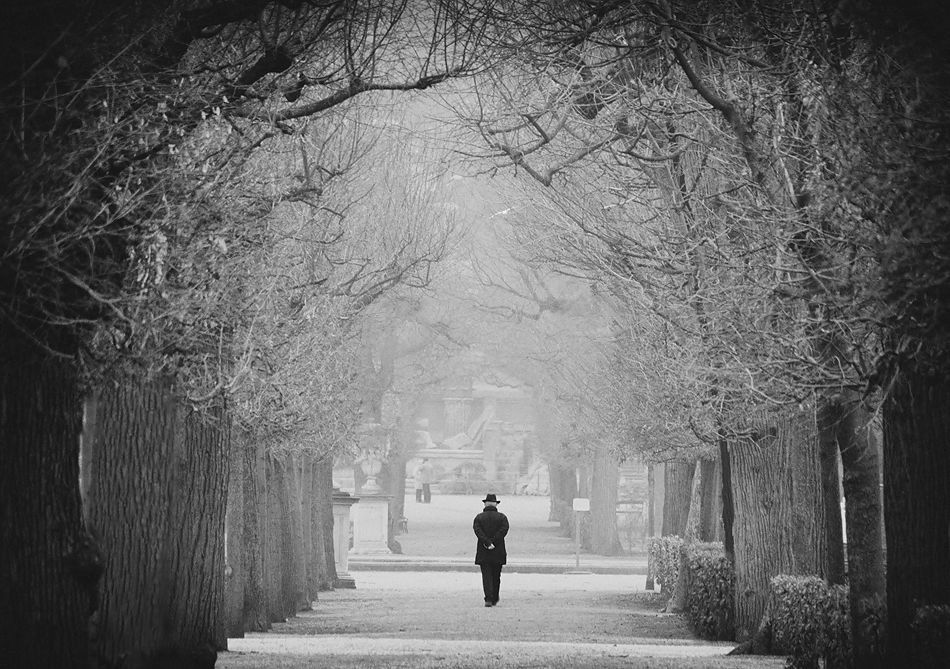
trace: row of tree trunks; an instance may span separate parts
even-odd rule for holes
[[[82,424],[82,401],[74,372],[68,361],[50,355],[5,324],[0,324],[0,515],[0,645],[0,656],[4,665],[29,668],[56,667],[86,667],[87,626],[99,573],[97,551],[83,526],[79,486],[79,447]]]
[[[126,662],[147,662],[150,657],[187,658],[213,664],[217,651],[227,646],[222,610],[224,595],[224,515],[228,481],[230,439],[227,416],[222,405],[200,415],[179,406],[170,380],[124,377],[105,387],[88,405],[89,418],[81,452],[85,514],[99,541],[104,558],[99,609],[94,623],[93,652],[98,663],[110,666]]]
[[[887,602],[888,666],[935,666],[916,656],[922,652],[921,639],[915,639],[911,626],[918,607],[929,605],[950,605],[950,454],[946,436],[950,431],[950,389],[946,376],[909,369],[901,372],[895,381],[884,407],[884,483],[887,544]],[[947,656],[936,653],[936,660],[945,661]]]
[[[754,634],[765,611],[770,578],[779,574],[824,574],[826,543],[823,532],[825,507],[822,499],[814,413],[807,412],[776,421],[767,427],[761,427],[756,437],[732,441],[729,445],[734,512],[733,536],[736,579],[735,617],[737,641],[745,641]]]
[[[334,565],[332,498],[332,459],[326,458],[316,459],[309,453],[269,452],[260,442],[241,432],[238,440],[241,453],[239,465],[242,473],[242,494],[228,494],[229,513],[228,536],[229,553],[238,556],[228,564],[230,573],[227,620],[231,621],[229,635],[239,636],[248,631],[267,631],[273,622],[283,621],[310,607],[320,591],[332,589],[336,576]]]
[[[223,405],[198,414],[178,405],[171,381],[124,378],[107,387],[88,402],[81,457],[83,512],[101,550],[101,562],[76,561],[81,573],[88,575],[84,592],[95,595],[96,566],[102,569],[100,596],[83,602],[80,632],[85,648],[90,602],[96,604],[91,651],[98,663],[147,662],[156,657],[213,663],[216,651],[225,648],[227,636],[264,628],[309,607],[319,588],[333,586],[331,468],[328,460],[315,464],[305,456],[274,456],[239,431],[232,447],[228,418]],[[73,469],[79,484],[79,466]]]

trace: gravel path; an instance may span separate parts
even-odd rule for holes
[[[223,669],[276,668],[415,668],[444,667],[449,669],[630,667],[661,668],[728,667],[783,667],[782,658],[724,657],[733,645],[695,641],[680,617],[657,613],[660,606],[654,594],[636,590],[640,579],[611,575],[587,575],[503,574],[500,605],[485,609],[480,592],[480,576],[473,564],[472,573],[414,572],[358,572],[356,590],[339,590],[322,594],[313,611],[305,612],[267,633],[229,641],[230,652],[220,654],[217,665]]]

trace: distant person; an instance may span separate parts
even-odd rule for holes
[[[415,491],[415,500],[418,504],[422,502],[422,498],[423,492],[422,485],[419,479],[418,470],[418,466],[414,471],[413,475],[413,479]]]
[[[497,506],[500,502],[494,493],[488,493],[483,501],[485,509],[475,517],[473,525],[474,532],[478,539],[476,550],[475,563],[480,566],[484,593],[485,607],[495,606],[499,602],[500,581],[502,566],[506,563],[507,557],[505,539],[509,529],[509,522],[505,515],[497,510]]]
[[[431,503],[431,485],[434,481],[434,469],[426,457],[415,470],[414,476],[417,493],[417,500],[426,503]],[[420,499],[420,488],[421,490],[421,501]]]

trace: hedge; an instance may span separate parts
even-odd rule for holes
[[[851,650],[851,628],[847,586],[830,586],[821,578],[814,576],[799,576],[779,575],[770,580],[770,616],[772,652],[789,655],[789,667],[800,669],[818,666],[819,658],[824,658],[828,667],[848,666]]]
[[[650,553],[652,560],[655,581],[660,585],[664,594],[669,597],[672,593],[678,579],[680,552],[684,542],[679,536],[671,535],[670,536],[656,537],[652,538],[650,544]]]
[[[713,640],[731,640],[735,638],[734,610],[735,582],[735,574],[732,563],[726,556],[721,543],[694,543],[686,548],[687,586],[685,612],[687,618],[697,635],[704,639]]]

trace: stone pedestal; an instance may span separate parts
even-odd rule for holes
[[[355,580],[348,572],[348,558],[350,547],[350,523],[351,507],[361,499],[334,488],[332,496],[332,503],[334,523],[333,540],[335,566],[337,577],[333,587],[340,588],[356,588]]]
[[[386,495],[365,494],[360,497],[359,504],[353,508],[354,532],[354,543],[350,553],[354,555],[381,554],[389,554],[388,537],[389,526],[388,519],[390,496]]]

